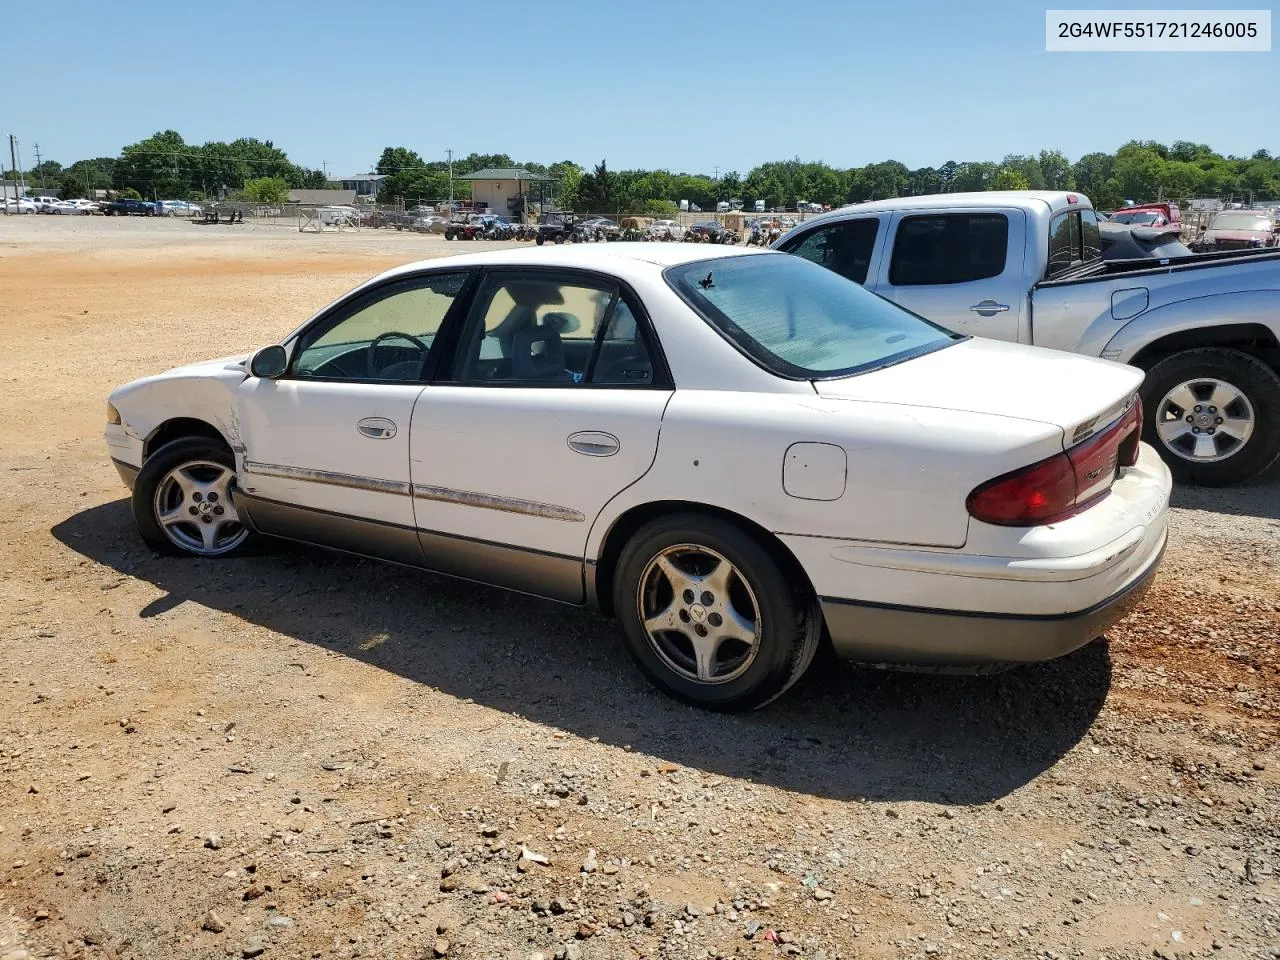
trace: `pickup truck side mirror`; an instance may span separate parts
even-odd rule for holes
[[[250,362],[250,373],[254,376],[267,379],[275,379],[281,376],[287,368],[288,362],[288,356],[283,346],[277,344],[262,348],[254,354]]]

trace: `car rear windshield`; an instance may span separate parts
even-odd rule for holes
[[[669,268],[664,275],[677,294],[738,349],[775,374],[794,379],[824,379],[850,375],[900,362],[964,339],[866,290],[862,286],[808,260],[785,254],[759,254],[704,260]]]

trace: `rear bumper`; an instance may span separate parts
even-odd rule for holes
[[[1064,656],[1102,635],[1109,626],[1133,610],[1145,593],[1162,559],[1168,536],[1164,532],[1158,546],[1139,573],[1116,593],[1085,609],[1069,613],[1041,615],[930,609],[823,597],[820,602],[835,651],[844,659],[871,663],[929,667],[974,668],[989,664],[1038,662]]]

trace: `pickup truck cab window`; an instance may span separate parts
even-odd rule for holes
[[[1091,209],[1064,211],[1056,215],[1050,223],[1049,236],[1049,263],[1046,277],[1051,279],[1073,268],[1097,259],[1101,256],[1101,237],[1096,214]]]
[[[1001,213],[953,213],[937,215],[909,216],[902,219],[895,238],[888,281],[895,286],[906,286],[965,283],[997,276],[1004,272],[1008,248],[1008,218]]]
[[[825,267],[859,284],[865,284],[875,246],[880,220],[874,217],[864,217],[817,228],[790,241],[780,249]]]

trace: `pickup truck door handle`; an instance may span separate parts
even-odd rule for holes
[[[616,454],[620,448],[620,442],[616,436],[602,431],[580,431],[569,436],[566,441],[569,448],[576,452],[587,456],[606,457]]]
[[[394,437],[398,431],[395,423],[389,419],[377,417],[371,417],[360,420],[357,424],[357,429],[360,434],[371,439],[389,439]]]
[[[970,311],[985,316],[993,316],[998,313],[1008,312],[1010,309],[1009,305],[999,303],[992,299],[988,299],[969,307]]]

